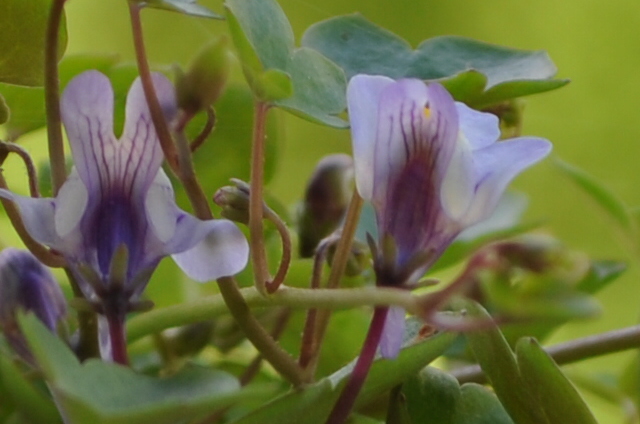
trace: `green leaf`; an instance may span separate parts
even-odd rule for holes
[[[495,395],[484,387],[473,383],[464,384],[461,388],[456,379],[449,374],[432,367],[427,367],[417,375],[411,378],[403,385],[402,390],[406,399],[407,407],[413,423],[436,424],[513,424],[513,422]]]
[[[536,403],[543,410],[548,422],[553,423],[567,423],[572,422],[584,424],[598,424],[586,404],[570,381],[566,378],[560,369],[553,360],[540,346],[534,338],[523,338],[518,343],[516,348],[518,364],[522,375],[522,381],[526,384],[530,397],[530,403]]]
[[[291,424],[297,424],[303,422],[307,424],[319,424],[324,423],[332,407],[344,386],[353,367],[352,363],[330,376],[302,389],[296,390],[284,395],[233,423],[238,424],[262,424],[266,423]],[[378,358],[374,363],[356,403],[356,407],[365,405],[414,374],[443,353],[455,338],[455,333],[441,333],[416,342],[404,348],[396,359],[390,360]],[[417,327],[409,325],[413,328],[406,336],[411,337],[411,333],[415,335]]]
[[[486,323],[483,330],[468,332],[465,336],[479,364],[491,383],[497,396],[513,420],[519,424],[540,424],[549,423],[538,405],[533,403],[522,381],[515,356],[506,340],[496,325],[491,323],[491,316],[479,305],[473,302],[464,302],[465,307],[470,317]]]
[[[11,116],[6,126],[9,139],[15,140],[23,134],[43,127],[46,123],[44,100],[44,89],[40,87],[26,87],[0,83],[0,89],[12,111]],[[117,61],[117,55],[75,55],[66,57],[61,61],[59,67],[60,83],[61,89],[76,75],[86,70],[95,69],[107,74]]]
[[[0,385],[10,389],[6,391],[8,397],[15,405],[29,420],[32,424],[47,424],[62,423],[61,418],[52,399],[48,398],[30,382],[18,368],[12,359],[4,354],[0,352]]]
[[[182,13],[191,16],[218,19],[224,19],[222,15],[217,14],[205,7],[197,4],[196,0],[146,0],[137,2],[144,6],[152,8],[172,11]]]
[[[631,233],[635,240],[637,233],[637,229],[631,217],[628,207],[613,193],[600,182],[583,170],[575,166],[557,159],[556,164],[559,169],[590,196],[614,221],[624,233]]]
[[[89,360],[81,365],[70,350],[41,324],[33,314],[19,317],[21,328],[40,367],[56,399],[58,405],[64,412],[70,423],[123,424],[171,424],[188,421],[254,396],[250,390],[241,390],[238,381],[227,373],[194,366],[186,367],[177,374],[164,378],[156,378],[137,374],[131,369],[97,360]]]
[[[585,277],[577,284],[577,289],[585,293],[594,294],[619,277],[627,269],[627,265],[622,262],[607,260],[603,260],[599,261],[595,260],[591,262],[589,271]]]
[[[267,101],[305,119],[339,128],[346,127],[347,123],[336,115],[340,114],[346,107],[345,91],[346,85],[344,74],[341,69],[325,57],[312,49],[295,47],[292,29],[283,11],[274,0],[227,0],[226,5],[231,34],[239,54],[247,80],[255,94],[260,100]],[[261,74],[275,70],[290,76],[291,93],[281,76],[277,85],[287,89],[276,91],[275,96],[263,86],[265,82],[271,82]]]
[[[0,61],[0,82],[19,85],[32,86],[42,86],[44,79],[44,53],[45,49],[44,42],[51,0],[3,0],[0,4],[0,28],[2,28],[2,35],[0,39],[0,50],[2,54]],[[67,41],[65,20],[63,15],[60,29],[58,53],[60,58],[63,56]]]
[[[303,45],[317,50],[342,67],[349,78],[357,74],[385,75],[395,79],[406,77],[420,78],[426,80],[439,80],[447,86],[458,100],[464,101],[475,107],[482,107],[511,98],[547,91],[564,85],[569,81],[552,79],[556,72],[556,67],[545,52],[519,50],[489,44],[466,38],[454,36],[438,37],[423,41],[414,51],[409,43],[396,35],[370,22],[358,13],[334,18],[313,25],[305,33],[302,40]]]

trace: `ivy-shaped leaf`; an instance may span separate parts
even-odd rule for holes
[[[33,314],[19,317],[20,326],[56,400],[57,406],[63,410],[67,422],[81,424],[87,423],[104,424],[171,424],[188,421],[255,396],[250,389],[241,390],[238,380],[226,373],[199,367],[187,367],[176,374],[165,378],[156,378],[138,374],[126,367],[97,360],[89,360],[80,364],[68,347],[48,330]]]
[[[2,31],[0,38],[0,51],[2,55],[0,59],[0,82],[19,85],[32,86],[42,86],[44,79],[44,42],[51,0],[1,0],[0,5],[0,27]],[[63,56],[67,41],[65,20],[63,15],[60,29],[58,53],[60,58]]]
[[[345,90],[346,84],[344,74],[340,68],[317,51],[304,47],[296,48],[291,27],[284,13],[275,0],[227,0],[226,5],[231,34],[239,54],[247,80],[258,98],[273,104],[306,119],[334,127],[346,127],[348,123],[336,116],[346,108]]]
[[[349,78],[357,74],[385,75],[395,79],[409,77],[440,81],[449,89],[457,100],[463,101],[476,108],[480,108],[512,98],[551,90],[565,85],[568,81],[553,79],[557,69],[546,53],[541,51],[525,51],[498,46],[458,36],[444,36],[425,40],[414,50],[409,43],[393,33],[373,24],[357,13],[329,19],[311,26],[305,33],[302,40],[303,45],[317,50],[342,67]]]

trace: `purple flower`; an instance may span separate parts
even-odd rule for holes
[[[43,266],[30,252],[7,247],[0,254],[0,327],[11,345],[18,354],[28,362],[33,363],[33,359],[16,321],[16,313],[20,310],[34,313],[45,325],[51,332],[56,333],[58,325],[66,314],[66,302],[59,286],[48,269]]]
[[[400,286],[414,282],[433,264],[452,241],[462,230],[489,217],[495,208],[508,183],[521,171],[546,156],[552,145],[545,139],[525,137],[497,142],[500,134],[498,118],[494,115],[476,111],[454,100],[442,86],[436,83],[427,84],[417,79],[394,80],[381,76],[357,75],[349,83],[347,96],[352,135],[357,188],[361,196],[372,203],[376,214],[381,254],[375,259],[378,285]],[[404,311],[392,308],[388,315],[380,347],[384,357],[394,357],[400,348],[404,323]]]
[[[139,78],[134,82],[128,94],[126,106],[126,123],[119,141],[113,134],[113,92],[108,78],[96,71],[88,71],[74,78],[68,85],[62,97],[61,110],[75,165],[70,175],[55,198],[32,198],[20,196],[0,189],[0,196],[13,200],[19,207],[27,230],[36,240],[62,253],[81,282],[81,287],[88,299],[95,299],[115,290],[122,292],[116,297],[126,300],[134,299],[141,293],[154,269],[164,256],[171,255],[186,274],[200,282],[237,273],[245,267],[248,256],[248,245],[242,233],[232,222],[225,220],[202,221],[179,209],[175,203],[173,189],[161,166],[163,157]],[[174,90],[170,82],[160,74],[153,74],[153,82],[167,121],[171,123],[177,112]]]

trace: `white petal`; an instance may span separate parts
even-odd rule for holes
[[[86,187],[77,174],[76,170],[74,169],[61,188],[56,199],[56,208],[54,218],[56,232],[60,237],[64,238],[79,225],[81,219],[86,209],[88,198],[88,193]]]
[[[350,80],[347,90],[347,98],[355,165],[356,181],[358,191],[364,199],[371,200],[373,188],[373,173],[375,142],[377,135],[378,106],[380,94],[386,87],[394,83],[392,79],[382,76],[356,75]]]
[[[455,221],[460,220],[467,212],[473,200],[474,190],[476,182],[470,145],[462,133],[460,131],[454,151],[445,173],[441,188],[440,197],[441,203],[444,210],[449,217]]]
[[[208,230],[204,238],[192,248],[186,251],[172,255],[173,259],[188,276],[197,281],[204,282],[216,279],[225,276],[231,276],[241,271],[247,265],[249,250],[248,243],[240,230],[230,221],[221,219],[202,222],[201,230]],[[179,224],[177,232],[181,231]]]
[[[0,189],[0,197],[10,200],[17,204],[24,224],[27,231],[35,240],[45,245],[52,247],[56,246],[58,239],[55,229],[54,221],[55,205],[55,200],[51,198],[34,198],[17,195],[5,189]]]
[[[174,236],[176,229],[176,207],[174,199],[174,193],[168,178],[161,168],[156,176],[152,185],[150,186],[145,199],[145,207],[148,219],[155,235],[163,244],[167,242]]]

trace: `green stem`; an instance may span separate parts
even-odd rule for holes
[[[58,49],[60,25],[63,14],[65,0],[52,0],[47,26],[45,43],[44,83],[45,103],[47,122],[48,144],[52,183],[53,195],[56,196],[60,188],[66,179],[66,171],[60,108],[58,65]]]
[[[294,309],[307,309],[311,308],[328,309],[345,309],[364,306],[400,306],[410,313],[417,314],[421,311],[421,296],[414,296],[410,292],[393,288],[318,289],[304,289],[281,286],[278,291],[267,297],[262,296],[254,287],[236,290],[240,299],[234,298],[234,302],[242,303],[241,308],[247,307],[254,308],[285,306]],[[185,325],[214,318],[228,312],[222,295],[213,295],[185,304],[179,304],[138,315],[129,320],[127,332],[130,343],[143,337],[173,327]],[[221,279],[220,284],[220,291],[227,291],[235,283],[230,279]]]
[[[154,88],[145,47],[140,14],[141,6],[136,2],[129,2],[129,7],[133,39],[138,69],[140,75],[142,86],[156,132],[166,160],[170,167],[174,172],[178,173],[178,161],[177,156],[171,135]]]
[[[332,289],[337,288],[344,273],[349,259],[354,236],[357,228],[360,214],[363,204],[363,200],[355,189],[345,217],[345,221],[340,238],[338,242],[331,266],[331,270],[327,284],[327,288]],[[314,375],[319,357],[319,351],[323,341],[329,322],[331,310],[324,310],[318,311],[316,319],[314,345],[316,350],[312,355],[307,369],[310,375]]]
[[[266,360],[287,380],[296,387],[306,383],[301,369],[293,358],[285,351],[284,351],[265,329],[261,325],[259,321],[252,315],[246,302],[240,290],[238,290],[235,280],[229,277],[223,277],[218,280],[219,289],[223,299],[238,324],[249,340]]]
[[[270,279],[268,269],[264,243],[263,226],[263,194],[265,143],[265,129],[266,117],[268,110],[268,104],[260,101],[256,101],[254,109],[254,116],[251,167],[249,205],[249,225],[251,252],[254,274],[255,286],[261,293],[266,294],[266,285]]]
[[[267,282],[266,287],[268,292],[271,293],[275,292],[285,280],[291,262],[292,250],[292,245],[290,235],[287,227],[280,217],[270,208],[264,203],[264,217],[274,224],[282,240],[282,257],[277,271],[272,281]]]
[[[545,350],[555,361],[559,365],[571,363],[591,358],[636,348],[640,347],[640,325],[629,327],[586,337],[566,342],[561,343],[545,348]],[[451,371],[451,374],[458,379],[461,384],[467,382],[486,383],[486,378],[479,366],[475,366],[462,367]]]

